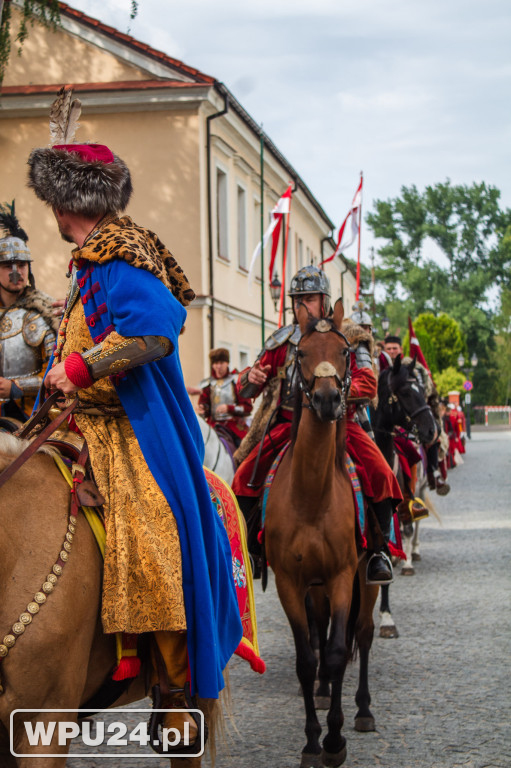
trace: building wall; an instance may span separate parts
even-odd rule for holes
[[[104,82],[130,80],[139,80],[147,78],[147,72],[131,64],[127,64],[113,54],[62,29],[54,31],[36,24],[31,30],[23,46],[21,57],[16,55],[19,45],[15,42],[20,14],[17,9],[13,8],[11,31],[12,53],[3,86],[17,85]]]

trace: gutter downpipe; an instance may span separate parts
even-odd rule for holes
[[[211,303],[210,308],[210,350],[214,348],[215,344],[214,321],[214,275],[213,262],[212,201],[211,178],[211,121],[227,113],[229,108],[229,101],[227,93],[223,93],[224,103],[224,108],[206,118],[207,138],[206,148],[207,154],[207,172],[208,198],[208,228],[209,250],[208,258],[209,260],[209,295]],[[218,91],[220,89],[218,86],[222,84],[217,84]]]

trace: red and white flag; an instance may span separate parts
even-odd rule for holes
[[[351,207],[342,224],[339,231],[337,246],[333,255],[323,261],[322,264],[332,261],[335,257],[343,252],[354,243],[360,233],[362,197],[363,177],[361,174],[360,182],[353,199]],[[348,228],[348,221],[350,225]]]
[[[409,331],[410,351],[410,357],[415,358],[423,365],[431,379],[433,381],[432,375],[422,351],[420,345],[419,341],[414,331],[411,319],[410,315],[408,318]]]
[[[269,280],[271,283],[281,229],[284,215],[290,213],[292,190],[292,185],[290,185],[272,210],[270,224],[263,236],[263,247],[266,247],[271,236],[272,238],[272,247],[269,272]],[[253,280],[253,276],[257,260],[261,253],[261,242],[259,242],[255,249],[251,259],[249,270],[249,286],[251,286]]]

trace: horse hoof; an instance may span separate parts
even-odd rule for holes
[[[415,571],[413,567],[411,566],[406,566],[401,569],[401,575],[406,576],[410,576],[415,575]]]
[[[371,716],[367,717],[355,717],[355,730],[359,732],[370,732],[375,731],[375,721],[374,717]]]
[[[329,710],[330,706],[330,697],[326,696],[315,696],[314,701],[316,710]]]
[[[306,754],[302,753],[300,768],[322,768],[321,754]]]
[[[346,759],[347,755],[347,749],[345,745],[338,753],[328,753],[323,750],[321,754],[321,765],[327,768],[336,768],[344,763]]]
[[[412,561],[418,562],[416,561],[421,561],[421,557],[420,553],[416,552],[412,553]]]
[[[391,639],[400,637],[396,626],[394,625],[392,626],[380,626],[379,636],[383,638]]]

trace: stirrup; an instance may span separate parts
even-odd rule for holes
[[[369,558],[367,562],[366,573],[366,585],[379,585],[381,586],[390,584],[394,581],[393,574],[393,570],[391,561],[389,557],[385,552],[381,551],[382,552],[373,552]],[[380,558],[384,560],[387,564],[389,568],[391,575],[391,579],[371,580],[368,577],[369,568],[371,561],[375,558]]]
[[[420,497],[415,497],[409,501],[409,510],[412,523],[426,518],[429,516],[429,511],[425,503]]]
[[[190,716],[197,725],[197,732],[196,737],[193,743],[189,745],[171,747],[173,756],[177,753],[184,756],[188,754],[195,755],[201,746],[201,731],[202,723],[204,723],[204,733],[203,742],[205,745],[208,735],[208,727],[204,717],[202,717],[194,711],[189,711]],[[168,754],[168,750],[164,750],[159,728],[163,726],[163,720],[166,713],[153,711],[150,717],[148,727],[151,748],[159,754]],[[186,681],[184,688],[171,688],[168,695],[183,694],[186,706],[185,709],[196,709],[191,698],[190,689],[190,683]],[[152,689],[153,710],[161,708],[161,698],[160,685],[156,684]]]

